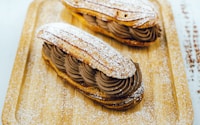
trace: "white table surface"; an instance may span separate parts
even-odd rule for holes
[[[193,105],[194,113],[194,125],[200,125],[200,32],[195,32],[200,30],[200,13],[199,15],[200,9],[200,1],[196,0],[168,0],[172,2],[171,3],[175,18],[176,26],[179,36],[181,48],[185,65],[188,81],[190,91]],[[0,0],[0,47],[1,45],[0,53],[0,115],[2,115],[2,111],[7,90],[11,73],[15,58],[15,56],[20,38],[27,10],[29,5],[32,0]],[[191,64],[188,60],[188,53],[185,51],[190,51],[189,56],[191,53],[190,59],[192,59],[195,65],[191,68]],[[189,31],[189,35],[185,28],[185,26],[191,27],[187,30]],[[197,47],[194,47],[194,41],[195,43]],[[191,46],[189,49],[185,46]],[[190,37],[195,35],[197,37]]]
[[[12,69],[14,62],[17,49],[20,38],[23,25],[26,15],[27,10],[29,5],[32,0],[0,0],[0,47],[1,45],[0,54],[0,116],[2,116],[2,111],[6,94],[9,83],[10,76],[12,71]],[[0,123],[1,125],[2,123],[2,118]]]

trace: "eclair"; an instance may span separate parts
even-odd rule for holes
[[[39,41],[43,42],[42,51],[42,56],[47,63],[54,69],[58,76],[59,76],[68,82],[65,82],[70,85],[83,94],[103,106],[111,109],[122,110],[127,109],[133,107],[138,104],[142,100],[144,91],[142,80],[142,76],[140,68],[138,63],[133,62],[130,58],[124,56],[117,51],[108,44],[100,39],[80,29],[69,24],[61,23],[52,23],[41,26],[38,30],[36,36]]]
[[[156,41],[161,35],[161,29],[159,23],[158,12],[154,4],[147,0],[101,0],[103,1],[97,0],[79,0],[81,1],[73,0],[62,0],[62,3],[70,10],[72,14],[79,19],[82,23],[86,25],[92,30],[103,34],[113,38],[125,44],[132,46],[138,46],[142,47],[144,46],[148,46]]]

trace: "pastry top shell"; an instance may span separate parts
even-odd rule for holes
[[[115,78],[124,79],[132,76],[135,74],[136,70],[135,66],[131,59],[127,58],[122,55],[108,44],[99,39],[80,29],[68,24],[62,23],[49,23],[51,24],[46,24],[40,27],[37,32],[37,38],[42,39],[42,41],[44,41],[55,45],[67,53],[73,56],[79,60],[87,64],[88,64],[95,69],[97,69],[101,71],[107,75],[107,76]]]
[[[107,16],[111,17],[112,19],[116,21],[127,22],[133,22],[130,24],[134,26],[132,27],[138,27],[144,24],[148,27],[150,27],[147,25],[152,25],[150,26],[157,24],[158,17],[158,13],[157,10],[154,5],[150,1],[146,0],[63,0],[63,2],[69,6],[70,6],[77,9],[77,11],[88,13],[88,12],[93,15],[101,18],[104,20],[106,20]]]

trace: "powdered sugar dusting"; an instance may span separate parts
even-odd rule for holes
[[[108,76],[110,76],[116,78],[127,78],[133,76],[136,70],[133,62],[129,59],[125,57],[118,52],[106,43],[95,37],[71,25],[62,23],[50,23],[52,24],[47,24],[43,26],[39,29],[38,37],[40,38],[48,41],[64,50],[66,52],[71,54],[80,60],[90,65],[94,68],[99,70],[103,72]]]
[[[134,21],[134,26],[139,26],[145,23],[154,24],[157,22],[158,14],[157,10],[151,2],[146,0],[85,0],[81,1],[71,0],[63,0],[65,3],[75,8],[82,8],[98,12],[109,16],[121,21]]]
[[[17,53],[22,58],[18,58],[20,62],[27,61],[27,64],[24,71],[18,61],[17,69],[13,69],[15,76],[13,74],[10,82],[8,94],[6,98],[3,119],[3,124],[20,124],[27,125],[31,124],[35,125],[62,124],[67,125],[88,124],[97,124],[101,125],[110,124],[108,125],[116,124],[121,125],[134,124],[138,125],[143,124],[149,124],[153,125],[158,124],[190,124],[192,120],[188,119],[188,115],[192,116],[192,111],[185,109],[179,109],[187,111],[180,114],[177,108],[176,102],[187,104],[184,100],[179,100],[181,97],[186,99],[189,97],[184,93],[179,93],[177,100],[174,100],[172,93],[172,86],[174,82],[170,75],[171,71],[169,60],[168,49],[166,44],[172,41],[158,40],[155,45],[148,48],[139,49],[137,48],[130,48],[126,46],[121,46],[113,40],[107,40],[114,46],[123,52],[121,53],[128,54],[140,64],[144,82],[144,97],[141,103],[134,108],[124,111],[115,111],[106,109],[87,98],[63,82],[50,67],[47,66],[41,56],[42,40],[33,40],[32,38],[31,45],[26,43]],[[64,7],[61,3],[56,0],[49,0],[47,1],[43,1],[39,8],[38,14],[37,18],[38,18],[36,27],[46,23],[64,20],[60,16]],[[184,83],[181,83],[183,77],[180,77],[180,85],[181,84],[177,90],[185,89]],[[70,14],[66,13],[65,21],[72,22],[75,20],[71,21]],[[13,78],[17,78],[22,71],[23,73],[23,78],[19,80]],[[177,78],[182,73],[181,66],[177,73]],[[171,61],[178,65],[180,64],[179,60],[173,60]],[[29,47],[26,46],[30,46],[27,56],[24,51]],[[82,26],[78,21],[74,25]],[[173,51],[177,49],[177,46],[174,46]],[[180,60],[180,55],[176,57]],[[176,44],[177,40],[172,42]],[[169,36],[173,36],[170,33]],[[100,36],[106,39],[106,37]]]

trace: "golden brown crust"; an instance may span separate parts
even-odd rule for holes
[[[110,109],[121,110],[125,110],[135,106],[139,103],[140,103],[143,97],[143,90],[144,92],[143,84],[132,94],[126,98],[109,98],[111,97],[107,95],[98,89],[94,87],[90,87],[82,86],[81,84],[74,81],[69,77],[66,73],[62,72],[56,68],[56,67],[46,55],[42,52],[42,55],[46,62],[55,70],[58,75],[59,76],[65,80],[71,85],[75,88],[80,92],[89,98],[106,107]],[[140,72],[139,66],[136,63],[138,72]]]
[[[108,0],[107,2],[111,4],[107,4],[106,2],[92,1],[88,0],[84,1],[79,1],[77,2],[73,0],[62,0],[62,2],[65,6],[71,10],[72,14],[73,15],[79,20],[86,25],[91,29],[96,32],[98,32],[111,37],[117,40],[122,43],[126,44],[130,46],[137,46],[142,47],[149,46],[157,40],[147,41],[140,41],[133,39],[125,39],[115,35],[111,32],[97,25],[93,25],[86,21],[79,13],[83,14],[87,14],[95,17],[99,19],[107,21],[107,22],[112,21],[117,22],[118,24],[134,28],[138,28],[143,29],[153,27],[157,25],[158,25],[158,16],[156,8],[154,7],[152,3],[148,2],[144,4],[141,4],[145,1],[140,1],[130,2],[130,4],[127,4],[127,0],[126,2],[120,1],[121,2],[120,6],[119,6],[115,5],[113,1]],[[131,17],[128,19],[127,17],[121,16],[124,15]],[[103,5],[103,9],[95,9],[97,8],[101,8]],[[121,6],[125,6],[126,5],[123,10]],[[130,10],[127,10],[127,5]],[[114,14],[112,13],[116,13],[116,15]],[[141,12],[139,11],[144,10]]]
[[[155,42],[155,41],[148,42],[144,42],[128,39],[124,39],[116,36],[112,33],[96,25],[90,25],[83,17],[78,14],[74,12],[72,12],[73,17],[74,16],[85,25],[87,26],[94,31],[97,32],[104,34],[113,38],[121,42],[122,43],[132,46],[144,47],[149,46]]]
[[[130,77],[134,75],[136,70],[135,66],[131,60],[127,58],[122,55],[117,51],[106,43],[99,39],[93,36],[88,33],[81,30],[71,25],[66,24],[62,23],[50,23],[52,24],[48,24],[44,25],[38,30],[37,37],[44,40],[48,41],[57,46],[61,49],[67,53],[69,53],[75,57],[77,59],[78,59],[94,68],[99,70],[106,74],[108,76],[112,76],[110,77],[122,79]]]
[[[50,22],[63,21],[63,17],[57,15],[62,15],[66,9],[61,5],[59,0],[34,0],[30,7],[26,17],[22,35],[20,39],[17,53],[6,96],[2,113],[2,124],[48,124],[48,123],[55,124],[96,124],[129,124],[133,125],[154,123],[165,124],[186,124],[190,125],[193,123],[194,115],[190,94],[188,88],[188,84],[185,73],[183,60],[181,54],[177,32],[175,26],[172,10],[168,0],[156,0],[160,5],[160,9],[162,10],[163,18],[162,20],[166,31],[163,35],[164,38],[155,52],[149,51],[138,49],[132,49],[129,47],[122,47],[119,43],[114,46],[123,53],[133,56],[137,53],[137,57],[141,62],[142,72],[145,76],[144,80],[148,82],[145,83],[145,93],[143,101],[133,109],[128,110],[125,112],[121,112],[105,109],[96,104],[93,104],[90,99],[85,99],[83,96],[67,85],[63,85],[60,79],[53,77],[56,73],[48,67],[46,67],[41,59],[41,43],[33,39],[35,33],[35,29],[42,24]],[[87,30],[81,23],[71,17],[67,10],[65,13],[65,21],[79,26]],[[158,70],[154,67],[163,67],[164,72],[159,72],[162,70]],[[170,60],[166,63],[158,63],[164,59]],[[171,74],[164,77],[160,77],[166,74],[169,70]],[[102,37],[111,43],[109,37]],[[152,65],[146,62],[154,62],[158,61]],[[157,52],[158,56],[154,56]],[[169,78],[171,80],[166,83]]]
[[[37,33],[37,37],[50,45],[53,45],[57,47],[67,54],[72,56],[79,60],[79,61],[89,65],[94,69],[100,71],[110,78],[122,79],[126,79],[135,76],[139,78],[134,78],[135,82],[130,83],[134,86],[136,81],[140,85],[136,87],[136,90],[132,91],[128,95],[120,97],[116,96],[111,96],[103,91],[97,87],[91,86],[85,86],[76,81],[72,80],[72,78],[65,72],[63,72],[56,67],[56,64],[53,63],[51,57],[48,57],[44,52],[42,53],[43,57],[50,65],[56,72],[57,74],[77,89],[82,93],[93,100],[108,108],[119,110],[123,110],[134,106],[139,103],[142,99],[144,90],[141,77],[141,73],[138,64],[136,64],[130,59],[126,58],[119,53],[107,44],[99,39],[71,25],[66,24],[62,23],[50,23],[40,27]]]
[[[152,27],[153,26],[157,24],[158,18],[157,10],[151,2],[144,0],[125,0],[127,1],[121,0],[106,0],[102,1],[94,0],[86,0],[82,1],[70,0],[62,0],[63,4],[72,10],[76,12],[87,13],[102,19],[110,20],[118,22],[119,24],[123,24],[129,26],[140,28]]]

